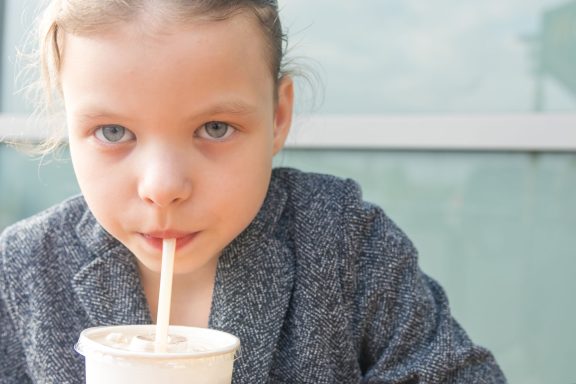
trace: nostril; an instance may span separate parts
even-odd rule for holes
[[[143,197],[142,200],[148,204],[151,205],[156,205],[156,204],[153,199],[147,197]]]
[[[140,188],[139,193],[140,198],[148,205],[151,205],[164,208],[173,205],[179,204],[187,199],[190,193],[189,188],[183,187],[178,188]]]

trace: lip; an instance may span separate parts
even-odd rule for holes
[[[163,240],[166,239],[176,239],[176,251],[184,247],[192,241],[196,236],[199,232],[194,232],[166,231],[158,231],[154,232],[140,233],[140,234],[145,241],[156,250],[162,252]]]

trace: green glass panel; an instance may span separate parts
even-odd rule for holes
[[[26,155],[22,152],[8,146],[0,144],[0,230],[7,225],[17,220],[31,215],[60,201],[64,198],[79,193],[79,189],[75,181],[71,164],[66,153],[48,155],[42,158],[33,158]]]

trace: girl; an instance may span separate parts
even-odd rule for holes
[[[40,50],[48,92],[63,101],[71,156],[82,194],[5,230],[0,239],[0,383],[83,383],[83,358],[72,349],[82,329],[99,325],[153,323],[157,305],[162,239],[177,238],[171,323],[220,329],[240,337],[242,356],[235,362],[234,383],[502,383],[506,381],[489,351],[474,345],[450,314],[443,289],[418,269],[415,247],[379,208],[364,202],[355,182],[288,169],[272,169],[272,158],[282,148],[292,121],[293,81],[283,68],[283,37],[275,0],[53,0],[44,16]]]

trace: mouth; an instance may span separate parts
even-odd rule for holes
[[[156,250],[162,251],[163,239],[176,239],[176,249],[177,251],[185,246],[191,242],[196,236],[199,232],[191,232],[167,231],[160,231],[156,232],[140,233],[140,236],[151,246]]]

